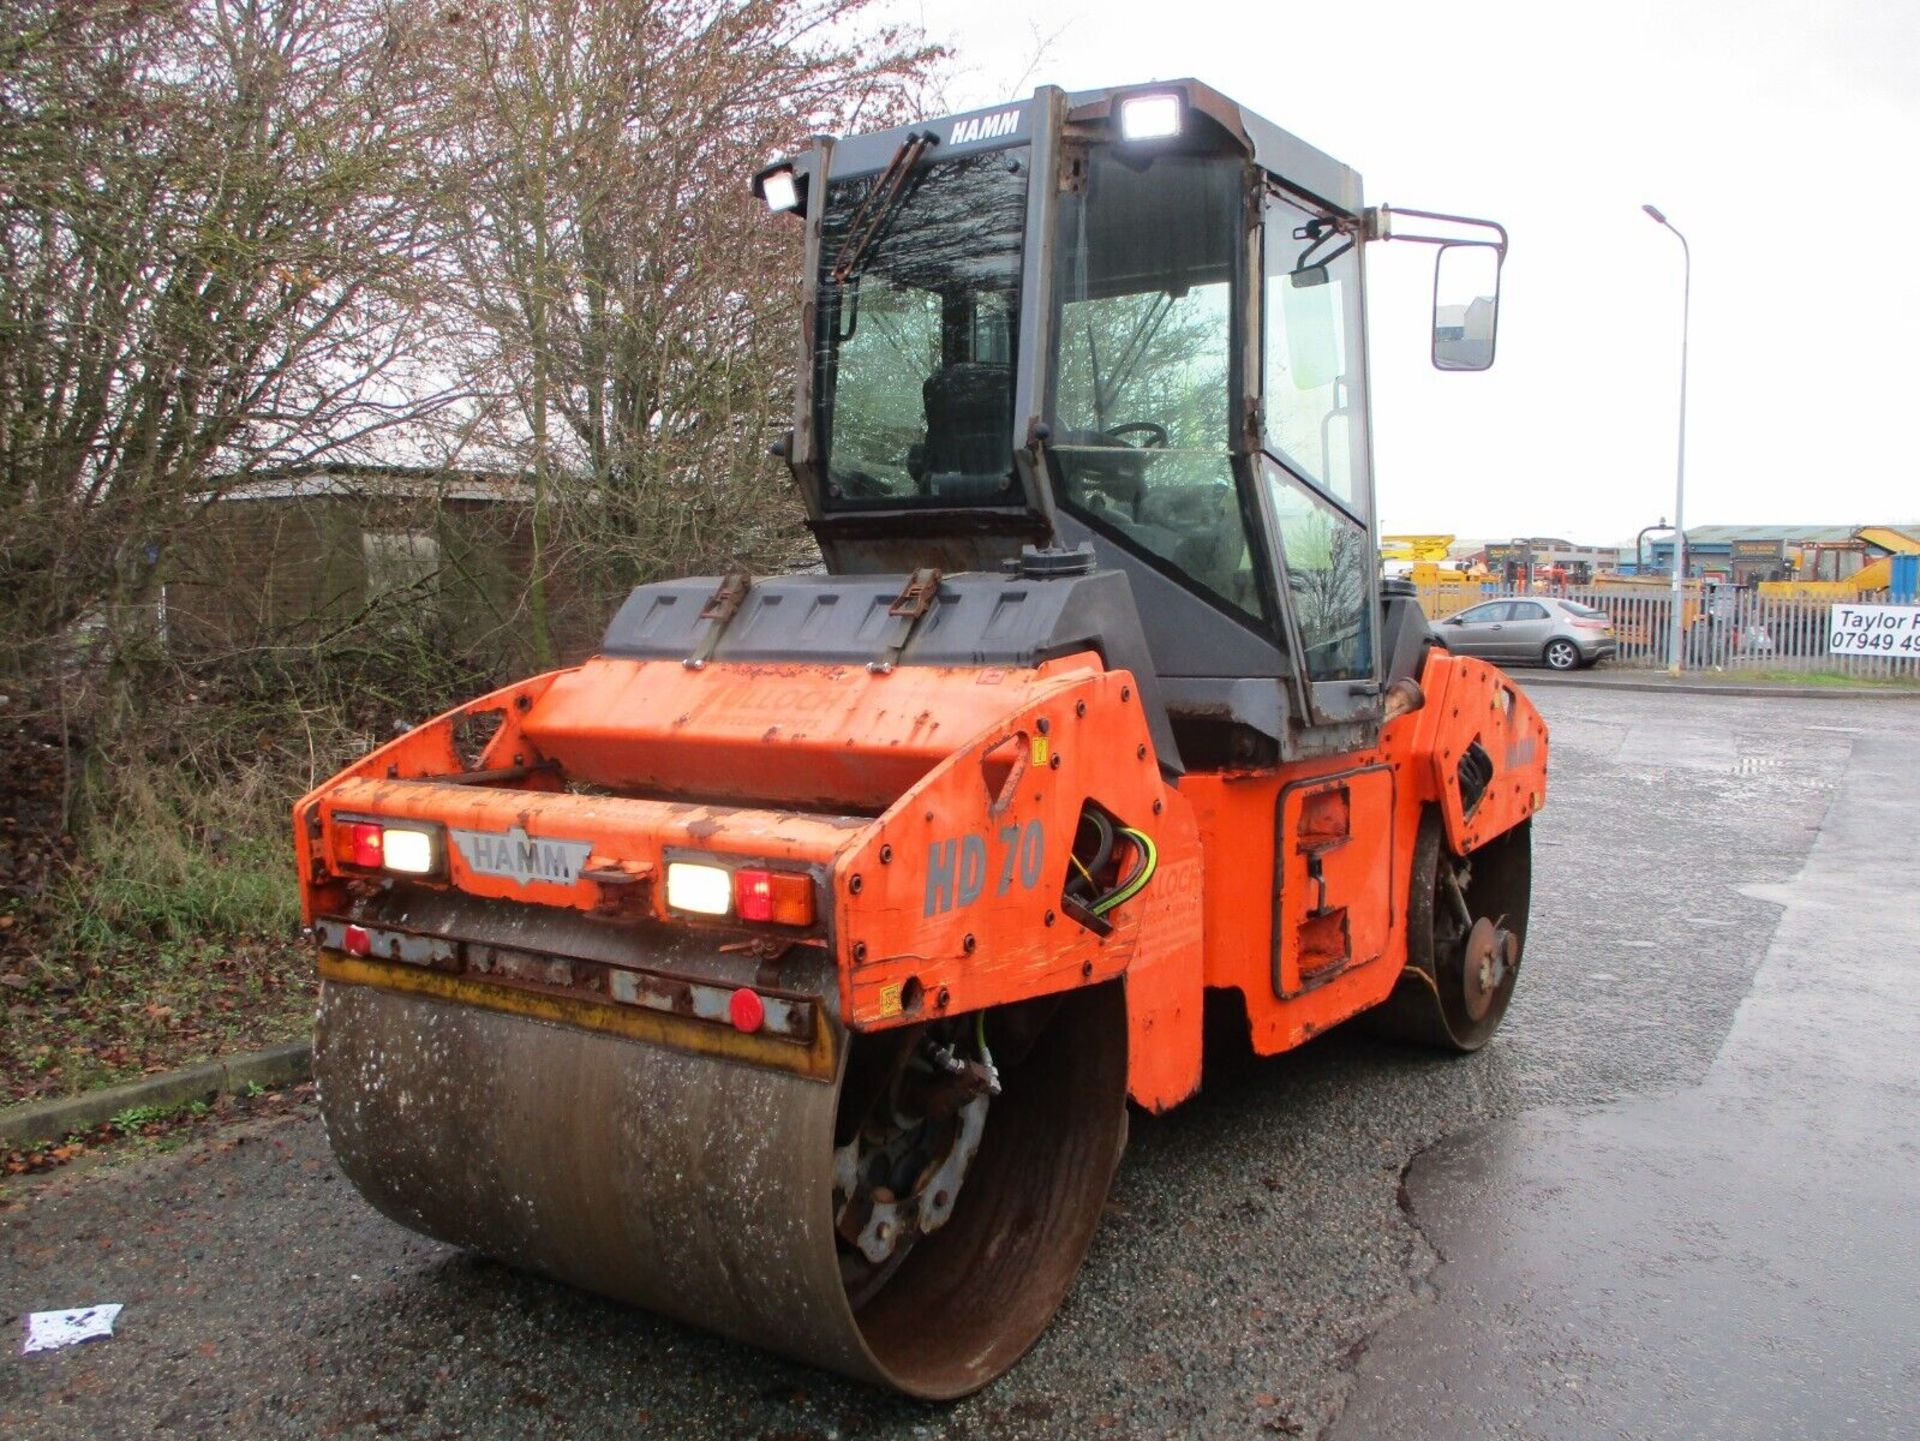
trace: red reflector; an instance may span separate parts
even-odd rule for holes
[[[735,872],[735,891],[736,911],[740,919],[757,922],[770,922],[773,918],[773,878],[767,870],[743,869]]]
[[[355,866],[378,869],[383,865],[384,858],[383,841],[383,827],[377,823],[355,822],[349,827],[350,861]]]
[[[733,992],[729,1001],[730,1018],[736,1029],[745,1033],[757,1032],[764,1023],[765,1009],[763,1001],[751,988],[740,988]]]
[[[368,957],[371,951],[371,938],[367,929],[358,925],[349,925],[344,928],[343,944],[346,951],[356,957]]]

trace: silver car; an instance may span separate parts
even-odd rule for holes
[[[1576,601],[1555,597],[1519,597],[1485,601],[1438,622],[1433,630],[1450,651],[1506,664],[1541,664],[1556,670],[1571,670],[1616,655],[1620,646],[1610,617],[1604,612]]]

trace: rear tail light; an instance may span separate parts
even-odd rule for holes
[[[1604,618],[1586,619],[1575,618],[1570,622],[1574,628],[1594,630],[1603,630],[1609,627],[1610,621]]]
[[[750,867],[733,868],[718,864],[675,860],[667,865],[666,904],[672,910],[711,917],[733,916],[741,921],[798,926],[812,925],[816,915],[814,880],[809,874]]]
[[[350,864],[369,869],[380,869],[384,862],[383,827],[377,823],[356,823],[347,825],[348,852],[347,857]]]
[[[376,821],[335,821],[333,856],[337,863],[354,869],[382,871],[406,875],[430,875],[439,869],[442,849],[438,828],[416,825],[391,825]]]
[[[754,869],[742,869],[734,873],[734,893],[738,915],[742,920],[802,926],[811,924],[815,917],[813,878],[805,874]]]

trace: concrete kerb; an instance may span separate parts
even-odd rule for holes
[[[1525,687],[1540,685],[1650,693],[1720,696],[1748,698],[1920,700],[1920,689],[1903,689],[1856,686],[1803,686],[1777,684],[1648,679],[1532,671],[1512,674]]]
[[[243,1092],[251,1086],[268,1087],[306,1080],[311,1076],[311,1040],[299,1038],[222,1061],[207,1062],[67,1097],[19,1104],[0,1109],[0,1147],[20,1147],[61,1140],[69,1134],[85,1132],[136,1106],[169,1109]]]

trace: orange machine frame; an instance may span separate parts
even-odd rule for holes
[[[1202,1003],[1207,987],[1239,991],[1257,1052],[1281,1052],[1388,997],[1407,962],[1406,910],[1416,834],[1426,807],[1438,808],[1450,848],[1463,855],[1529,818],[1545,798],[1546,727],[1522,694],[1490,665],[1433,652],[1420,678],[1426,704],[1385,724],[1371,749],[1287,766],[1163,775],[1133,677],[1083,653],[1029,669],[706,664],[600,658],[493,692],[391,742],[301,800],[295,811],[305,919],[342,914],[366,879],[339,865],[324,841],[335,819],[368,816],[592,845],[569,881],[478,874],[450,847],[443,872],[421,884],[609,917],[711,926],[667,910],[661,877],[670,854],[805,867],[820,879],[820,924],[788,942],[824,948],[836,960],[838,1016],[853,1031],[880,1029],[1122,979],[1127,997],[1130,1095],[1158,1111],[1190,1096],[1200,1083]],[[1060,902],[1075,828],[1088,800],[1153,837],[1160,858],[1151,885],[1112,913],[1104,936],[1074,920]],[[1476,742],[1495,763],[1495,780],[1468,814],[1457,782],[1461,753]],[[460,733],[477,722],[498,726],[472,765],[461,762]]]

